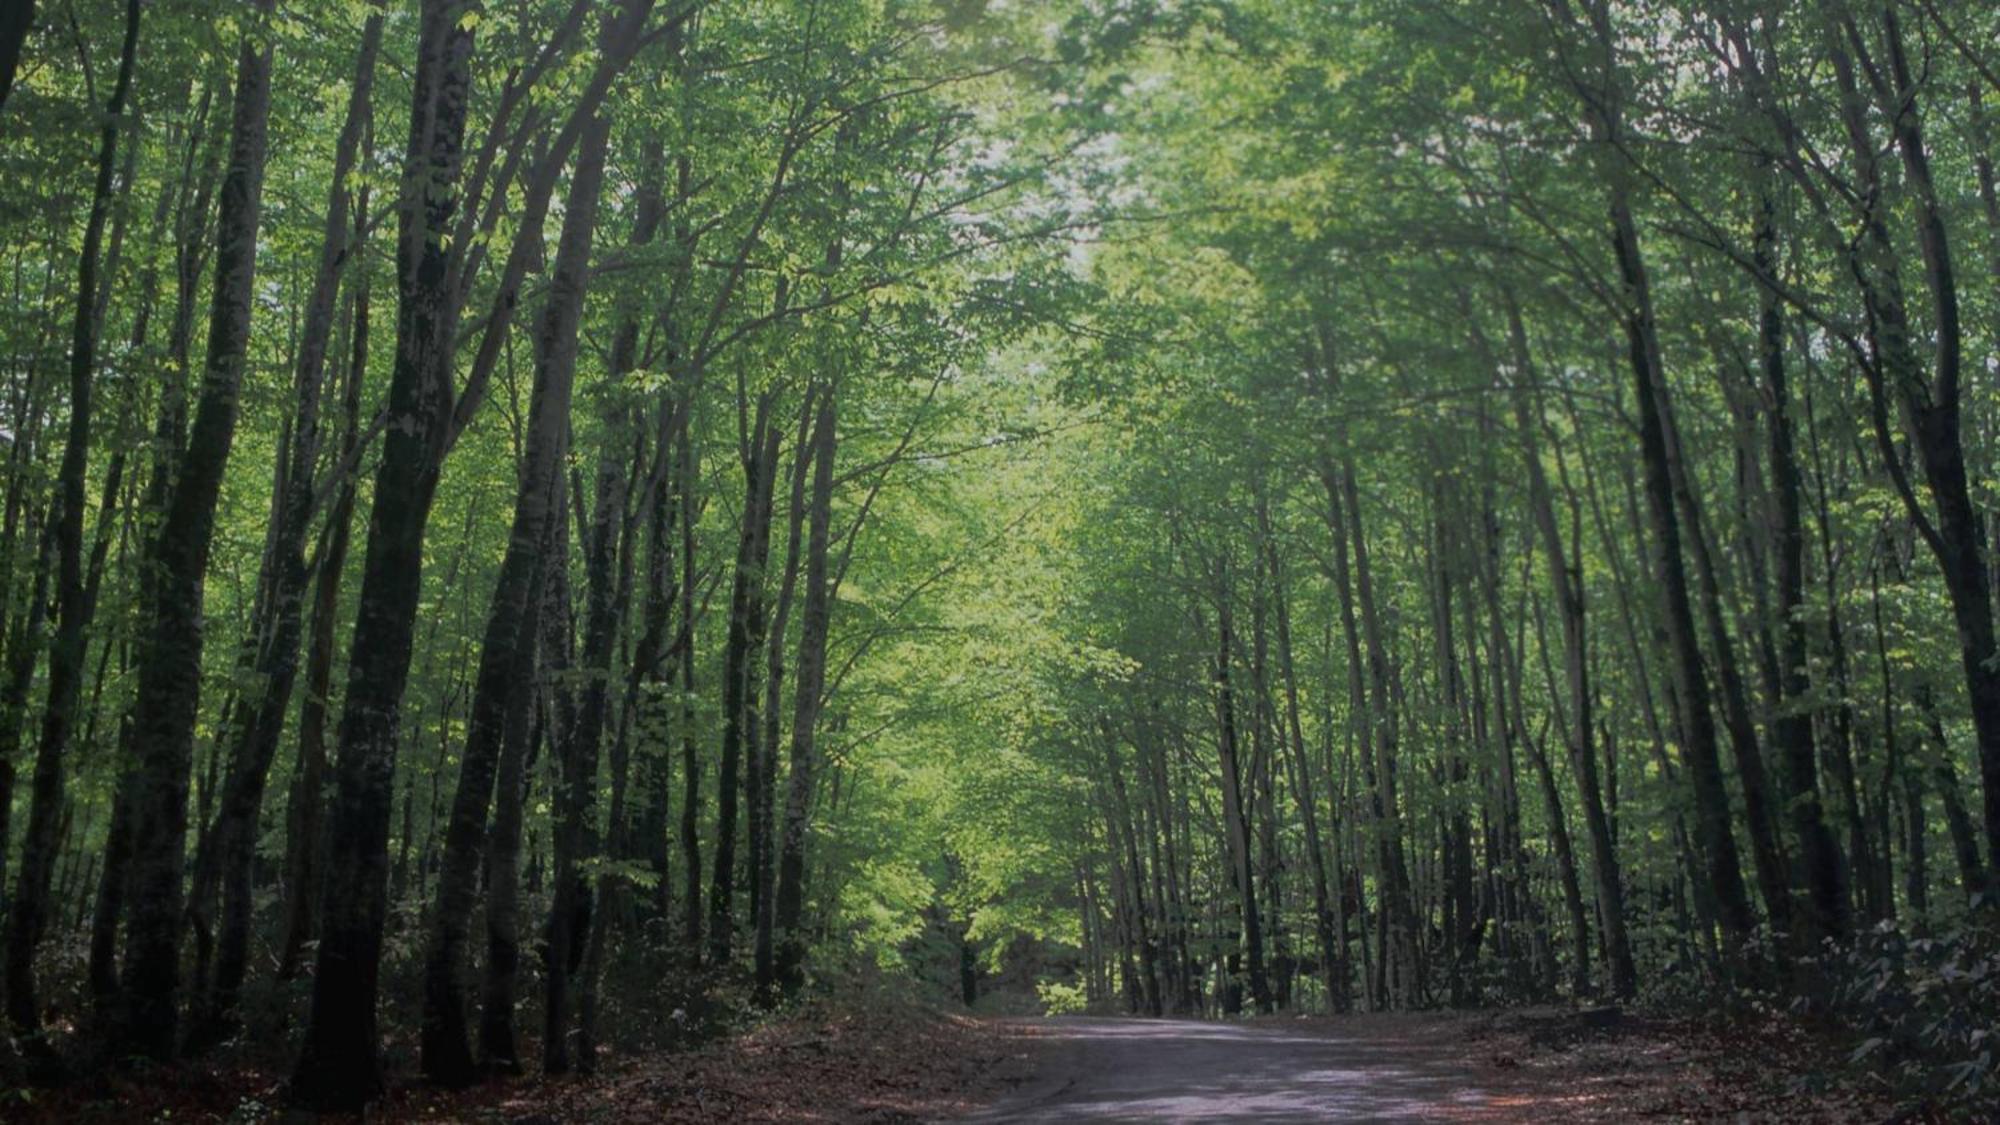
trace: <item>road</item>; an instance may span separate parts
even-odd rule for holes
[[[1408,1122],[1486,1118],[1487,1095],[1469,1084],[1450,1052],[1405,1036],[1369,1034],[1368,1026],[1315,1021],[1238,1024],[1161,1020],[1072,1018],[1032,1021],[1033,1037],[1042,1041],[1033,1076],[1010,1097],[970,1119],[976,1122]]]

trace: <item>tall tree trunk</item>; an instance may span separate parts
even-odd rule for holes
[[[137,1051],[159,1060],[172,1056],[176,1047],[188,786],[200,690],[203,588],[217,502],[234,435],[248,348],[270,99],[271,47],[260,26],[245,35],[238,57],[228,168],[222,186],[216,236],[215,281],[203,385],[171,498],[148,560],[154,584],[153,618],[142,641],[133,722],[139,788],[133,835],[133,892],[128,951],[121,980],[130,1006],[127,1035]],[[275,0],[259,0],[256,11],[268,17]]]
[[[1594,140],[1604,155],[1610,237],[1616,257],[1620,290],[1618,302],[1638,409],[1647,512],[1657,553],[1662,605],[1675,693],[1680,706],[1685,758],[1694,791],[1698,835],[1723,926],[1734,948],[1749,935],[1754,921],[1730,824],[1731,815],[1682,547],[1682,531],[1677,509],[1665,397],[1666,381],[1649,280],[1630,200],[1630,170],[1625,167],[1622,97],[1609,12],[1604,0],[1590,0],[1587,6],[1588,31],[1598,52],[1599,86],[1580,76],[1575,81]],[[1567,19],[1568,0],[1554,0]]]
[[[340,278],[351,257],[350,176],[366,128],[375,62],[384,18],[376,12],[365,23],[344,125],[336,145],[320,259],[305,311],[296,367],[294,416],[279,450],[277,515],[259,584],[265,591],[264,612],[251,630],[256,656],[252,689],[238,700],[233,723],[234,745],[213,834],[207,840],[224,904],[214,973],[204,1019],[213,1033],[225,1030],[234,1010],[248,964],[255,840],[266,785],[298,666],[303,603],[308,577],[306,550],[316,489],[315,468],[321,449],[319,414]],[[204,884],[197,861],[196,886]]]
[[[311,1012],[290,1096],[305,1107],[353,1110],[373,1100],[382,1089],[375,1006],[387,903],[387,847],[401,701],[408,675],[421,586],[423,539],[449,434],[453,406],[453,249],[445,240],[458,209],[474,27],[452,0],[424,0],[412,88],[412,112],[399,210],[397,351],[387,400],[390,417],[376,479],[339,731]]]
[[[1865,45],[1859,28],[1844,14],[1827,31],[1828,53],[1841,94],[1856,182],[1868,204],[1851,264],[1869,310],[1869,336],[1875,354],[1864,367],[1877,406],[1875,424],[1885,463],[1940,570],[1952,608],[1966,689],[1978,746],[1990,871],[2000,871],[2000,653],[1997,649],[1989,566],[1973,501],[1961,433],[1962,329],[1953,257],[1916,100],[1916,89],[1895,8],[1884,4],[1879,13],[1894,95],[1886,109],[1910,194],[1934,320],[1931,371],[1926,374],[1902,288],[1896,251],[1881,203],[1883,175],[1852,53]],[[1934,515],[1924,512],[1906,486],[1881,407],[1885,398],[1898,404],[1933,503]],[[1873,74],[1879,65],[1864,56],[1860,62]]]
[[[1575,949],[1571,972],[1572,999],[1579,1000],[1590,992],[1590,943],[1588,919],[1580,890],[1574,847],[1548,755],[1539,736],[1529,736],[1527,745],[1539,779],[1550,829],[1552,845],[1557,861],[1564,906],[1569,917]],[[1548,689],[1553,699],[1558,690],[1549,660],[1544,623],[1538,601],[1534,612],[1537,644]]]
[[[599,750],[608,695],[606,688],[619,619],[614,569],[626,502],[621,456],[608,450],[600,463],[593,532],[585,544],[588,574],[582,685],[576,724],[562,746],[559,786],[554,804],[555,884],[547,931],[544,1073],[559,1074],[568,1070],[569,984],[580,963],[593,905],[583,862],[597,851],[596,808]],[[592,121],[580,146],[538,347],[539,363],[550,370],[549,386],[564,386],[563,415],[567,418],[567,391],[574,378],[578,352],[578,336],[609,136],[609,120],[601,115]]]
[[[1777,813],[1750,706],[1749,691],[1736,659],[1735,643],[1724,617],[1722,583],[1716,553],[1711,545],[1699,496],[1682,452],[1672,397],[1664,377],[1655,386],[1655,400],[1666,436],[1669,470],[1689,554],[1694,564],[1695,589],[1701,620],[1709,636],[1718,706],[1737,771],[1755,875],[1771,928],[1788,934],[1792,930],[1790,884],[1777,821]]]
[[[478,1049],[483,1066],[497,1074],[518,1074],[522,1070],[514,1023],[520,950],[519,925],[520,869],[524,816],[532,780],[532,756],[551,734],[537,669],[548,660],[537,651],[548,648],[549,622],[542,619],[551,612],[548,588],[561,532],[560,473],[551,479],[548,522],[537,555],[542,561],[531,578],[530,600],[520,627],[521,658],[531,670],[530,681],[523,689],[524,703],[506,709],[495,781],[496,797],[485,867],[486,952]]]
[[[684,865],[682,936],[688,962],[698,964],[702,947],[703,913],[703,876],[699,828],[702,771],[697,736],[695,701],[695,519],[697,514],[698,464],[692,426],[692,388],[679,408],[680,417],[674,478],[680,510],[680,630],[675,643],[682,693],[679,721],[682,763],[683,795],[679,833]]]
[[[176,294],[167,347],[168,364],[160,373],[157,410],[152,432],[149,476],[135,523],[140,540],[150,543],[170,497],[171,486],[186,443],[186,374],[190,369],[203,269],[210,247],[208,219],[223,166],[228,130],[207,128],[215,88],[223,82],[219,75],[205,81],[181,175],[181,198],[173,217]],[[130,709],[121,719],[117,745],[118,763],[102,869],[93,915],[88,970],[96,1013],[114,1028],[124,1017],[118,977],[117,948],[131,883],[130,870],[139,778]],[[147,565],[135,576],[135,621],[151,621],[155,571]]]
[[[1361,514],[1359,490],[1352,460],[1344,460],[1339,475],[1346,549],[1352,552],[1351,569],[1355,602],[1359,609],[1368,687],[1367,721],[1372,732],[1371,794],[1380,828],[1378,852],[1383,888],[1379,921],[1385,941],[1377,967],[1392,999],[1410,1007],[1422,993],[1418,955],[1420,937],[1411,897],[1397,780],[1398,727],[1388,646],[1375,594],[1366,533]]]
[[[104,228],[113,205],[117,149],[133,81],[141,12],[141,0],[127,0],[118,72],[99,137],[94,188],[79,261],[69,367],[69,414],[64,451],[57,472],[57,495],[51,520],[56,546],[56,626],[50,645],[45,704],[31,787],[29,816],[21,847],[15,894],[9,908],[5,973],[7,1016],[31,1052],[46,1055],[33,961],[48,920],[50,885],[60,845],[61,810],[65,802],[65,757],[81,689],[88,613],[82,566],[84,497],[92,423],[92,401],[99,327],[95,314],[99,283],[99,258]]]
[[[1347,994],[1348,972],[1344,942],[1337,942],[1317,800],[1312,784],[1312,770],[1302,725],[1288,598],[1275,542],[1267,529],[1263,537],[1275,603],[1276,635],[1280,672],[1284,685],[1286,732],[1289,737],[1286,772],[1301,816],[1312,877],[1315,935],[1319,945],[1321,971],[1331,1012],[1345,1012],[1350,1002]]]
[[[668,892],[668,768],[663,748],[645,755],[636,771],[631,767],[635,726],[651,717],[651,702],[643,693],[660,683],[671,607],[674,509],[667,481],[671,463],[673,410],[664,403],[656,405],[650,468],[646,462],[648,443],[642,432],[632,442],[639,495],[631,513],[618,513],[626,528],[619,560],[620,605],[630,601],[640,526],[645,528],[645,570],[637,637],[629,661],[609,758],[612,786],[607,853],[614,861],[646,860],[656,879],[651,915],[663,915]],[[579,1067],[585,1074],[595,1072],[597,1001],[613,923],[632,915],[627,878],[606,872],[597,878],[601,924],[591,931],[578,1001]],[[648,139],[642,147],[630,246],[643,247],[652,242],[665,215],[665,157],[662,142]],[[639,319],[630,313],[617,324],[606,374],[614,382],[629,376],[638,361]],[[612,435],[627,427],[637,430],[647,412],[625,403],[621,397],[606,416]],[[606,493],[624,490],[607,488],[601,467],[599,484],[600,528]],[[635,771],[642,791],[636,802],[629,791]],[[604,457],[619,456],[616,442],[605,442]],[[635,826],[633,804],[641,809]]]
[[[1697,830],[1722,923],[1732,942],[1742,942],[1754,924],[1730,823],[1732,818],[1722,772],[1705,671],[1698,646],[1668,463],[1665,432],[1656,391],[1664,380],[1647,279],[1632,215],[1622,191],[1614,190],[1611,221],[1624,291],[1624,323],[1639,412],[1647,505],[1661,581],[1662,612],[1666,627],[1675,695],[1682,709],[1681,728],[1687,740],[1684,753],[1694,791]]]

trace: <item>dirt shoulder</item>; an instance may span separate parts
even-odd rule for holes
[[[379,1119],[407,1121],[459,1120],[529,1125],[576,1122],[597,1125],[667,1121],[697,1125],[728,1123],[879,1123],[929,1121],[959,1116],[1000,1097],[1031,1074],[1034,1042],[994,1022],[894,1005],[879,1010],[812,1015],[769,1024],[732,1039],[683,1053],[656,1053],[608,1061],[597,1079],[524,1080],[452,1096],[412,1089]]]
[[[1840,1070],[1837,1050],[1782,1016],[1729,1024],[1556,1010],[1440,1017],[1431,1034],[1450,1043],[1463,1062],[1469,1080],[1487,1092],[1486,1103],[1463,1119],[1487,1121],[1534,1121],[1537,1125],[1642,1120],[1666,1122],[1845,1122],[1926,1121],[1933,1118],[1900,1109],[1882,1093],[1857,1084],[1851,1077],[1829,1078]]]

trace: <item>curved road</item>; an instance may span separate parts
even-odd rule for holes
[[[1393,1122],[1459,1120],[1480,1116],[1491,1105],[1483,1092],[1467,1083],[1462,1069],[1439,1044],[1366,1034],[1324,1022],[1234,1024],[1167,1020],[1070,1018],[1021,1022],[1042,1045],[1033,1078],[1008,1099],[969,1119],[978,1122]]]

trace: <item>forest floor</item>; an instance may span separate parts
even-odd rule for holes
[[[1562,1011],[1524,1011],[1439,1019],[1463,1023],[1464,1036],[1448,1038],[1446,1049],[1456,1055],[1486,1094],[1485,1103],[1466,1115],[1443,1119],[1474,1121],[1532,1121],[1542,1125],[1611,1121],[1722,1122],[1916,1123],[1947,1120],[1913,1107],[1901,1106],[1876,1083],[1846,1066],[1846,1047],[1782,1014],[1729,1022],[1625,1016],[1603,1027]]]
[[[618,1125],[661,1122],[691,1125],[929,1121],[962,1117],[1029,1078],[1037,1041],[1021,1029],[990,1020],[945,1014],[898,999],[808,1010],[696,1048],[622,1055],[606,1050],[597,1076],[500,1080],[457,1092],[430,1087],[407,1075],[366,1115],[365,1122],[462,1122],[468,1125]],[[33,1091],[0,1080],[0,1122],[67,1123],[173,1122],[294,1125],[345,1125],[339,1117],[317,1118],[283,1110],[283,1058],[251,1061],[248,1047],[162,1068],[101,1073],[57,1089]]]
[[[697,1049],[607,1057],[595,1078],[521,1079],[453,1093],[413,1084],[399,1087],[367,1120],[522,1125],[670,1122],[816,1123],[1296,1120],[1573,1123],[1580,1122],[1919,1122],[1945,1119],[1898,1112],[1892,1102],[1846,1085],[1810,1085],[1803,1077],[1829,1072],[1829,1048],[1784,1018],[1727,1028],[1630,1016],[1599,1022],[1556,1010],[1267,1019],[1233,1023],[1096,1018],[976,1019],[893,1002],[844,1011],[820,1010],[780,1020]],[[216,1062],[145,1074],[128,1074],[23,1100],[0,1097],[0,1120],[254,1122],[303,1120],[282,1112],[278,1074]]]

